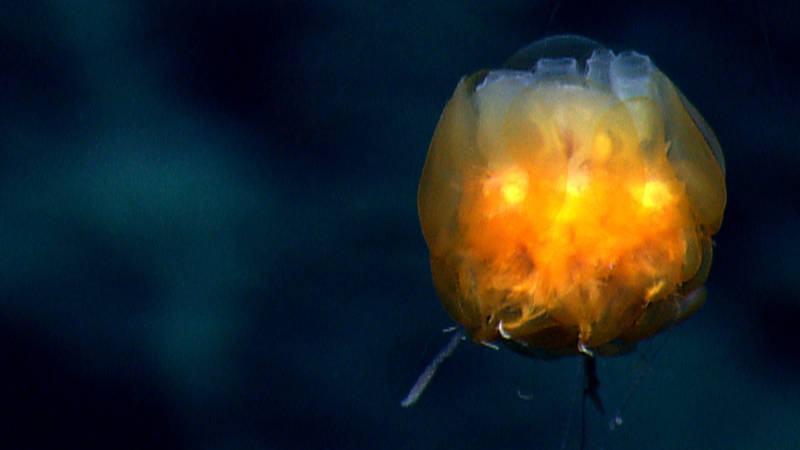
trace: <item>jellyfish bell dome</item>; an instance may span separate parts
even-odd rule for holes
[[[589,39],[578,36],[555,36],[538,41],[518,51],[501,69],[480,71],[461,79],[441,116],[430,146],[419,185],[418,206],[423,233],[429,248],[434,286],[445,309],[478,342],[501,342],[520,353],[540,357],[569,355],[584,351],[612,354],[628,351],[635,343],[685,318],[701,306],[712,253],[711,237],[720,227],[726,200],[723,156],[717,139],[699,113],[647,56],[633,51],[616,53]]]

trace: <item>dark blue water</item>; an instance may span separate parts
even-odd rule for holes
[[[800,327],[800,229],[797,136],[800,112],[795,66],[800,45],[800,9],[792,2],[694,2],[689,6],[632,7],[625,2],[508,2],[359,1],[270,2],[7,2],[0,9],[0,359],[2,370],[3,442],[17,448],[225,448],[229,449],[404,448],[577,448],[580,439],[579,360],[539,361],[466,343],[446,362],[417,406],[401,410],[399,402],[447,337],[439,331],[452,323],[436,300],[416,211],[416,186],[433,128],[460,75],[499,65],[521,46],[552,33],[580,33],[618,50],[633,49],[649,55],[705,116],[720,140],[727,161],[728,207],[716,244],[707,304],[687,322],[645,343],[629,356],[599,359],[600,394],[609,414],[586,409],[586,448],[790,448],[800,446]],[[608,422],[619,408],[623,424],[610,433]]]

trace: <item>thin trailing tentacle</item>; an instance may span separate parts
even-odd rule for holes
[[[435,374],[436,371],[443,361],[453,353],[463,336],[463,330],[458,330],[451,338],[447,344],[428,365],[418,378],[405,398],[401,402],[401,406],[405,408],[409,407],[416,403],[423,392]]]

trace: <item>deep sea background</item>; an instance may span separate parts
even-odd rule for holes
[[[800,154],[797,150],[800,108],[796,69],[800,44],[800,7],[797,2],[704,1],[680,3],[480,1],[116,1],[75,1],[3,2],[0,6],[0,401],[4,416],[0,438],[3,448],[396,449],[579,448],[578,358],[541,362],[465,342],[444,365],[417,405],[403,410],[398,402],[448,337],[440,332],[452,323],[435,297],[416,211],[416,187],[428,145],[440,112],[461,75],[499,65],[519,48],[549,34],[580,33],[618,50],[634,49],[649,55],[703,114],[719,138],[727,159],[728,205],[716,246],[706,305],[687,322],[640,345],[635,353],[597,361],[607,416],[587,407],[586,448],[741,449],[800,448]],[[619,409],[623,424],[610,432],[608,421]]]

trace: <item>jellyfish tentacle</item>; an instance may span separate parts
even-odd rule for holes
[[[417,402],[425,389],[432,379],[438,368],[455,350],[463,336],[463,331],[457,331],[446,344],[428,365],[420,375],[405,398],[401,402],[401,407],[408,408]]]

